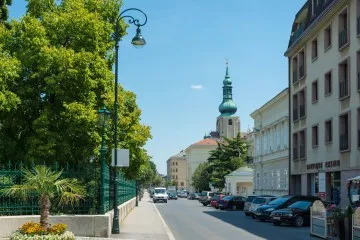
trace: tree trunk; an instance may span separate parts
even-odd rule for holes
[[[41,226],[47,229],[49,224],[48,220],[50,208],[51,207],[51,203],[49,197],[45,196],[41,196],[40,199],[40,222]]]

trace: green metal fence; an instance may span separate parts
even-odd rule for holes
[[[63,164],[59,164],[56,162],[50,166],[53,170],[63,170],[62,177],[69,178],[76,178],[85,184],[87,189],[87,193],[83,200],[82,199],[78,205],[73,206],[59,207],[55,204],[52,205],[51,214],[101,214],[112,209],[113,205],[113,178],[112,169],[106,164],[102,171],[95,163],[90,163],[86,166],[71,165],[67,163]],[[38,197],[34,195],[25,201],[21,199],[13,197],[6,197],[0,194],[0,215],[34,215],[39,214]],[[24,167],[22,163],[13,166],[10,162],[6,164],[0,164],[0,189],[8,187],[17,184],[21,184],[23,180],[21,168]],[[122,173],[118,173],[118,206],[136,196],[136,185],[135,181],[126,179]],[[104,180],[104,185],[102,188],[100,183],[101,175]],[[31,168],[35,165],[32,164],[26,168]],[[101,196],[103,196],[103,201],[100,200]]]

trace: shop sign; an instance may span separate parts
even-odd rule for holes
[[[325,164],[325,168],[333,168],[340,167],[340,160],[334,160],[332,161],[328,161],[323,163],[323,162],[308,164],[306,165],[307,169],[307,171],[316,170],[322,170],[324,167]]]

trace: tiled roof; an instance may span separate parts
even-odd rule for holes
[[[196,143],[192,144],[193,146],[196,145],[212,145],[216,146],[217,145],[217,141],[214,141],[216,140],[209,138],[205,138],[207,139],[204,139]]]

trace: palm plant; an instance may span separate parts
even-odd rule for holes
[[[49,224],[48,219],[52,200],[57,199],[60,206],[76,204],[85,194],[85,189],[77,180],[77,179],[61,178],[62,171],[53,171],[49,168],[45,166],[35,166],[33,170],[25,169],[22,170],[24,178],[24,182],[18,185],[14,185],[0,191],[6,196],[11,196],[20,197],[25,200],[35,194],[39,196],[40,222],[41,226],[47,229]]]

